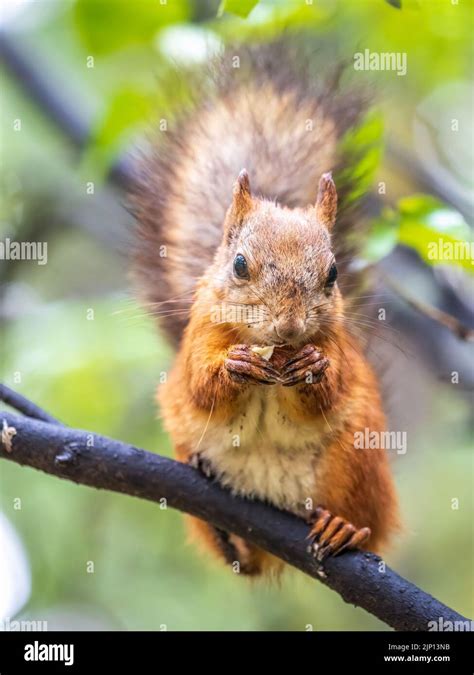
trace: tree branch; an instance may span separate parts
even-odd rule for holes
[[[307,551],[307,536],[310,529],[302,519],[259,502],[239,499],[189,466],[99,435],[37,420],[2,411],[0,417],[8,442],[0,445],[0,458],[38,469],[55,476],[93,487],[111,490],[156,502],[166,498],[167,505],[203,519],[222,529],[236,533],[323,583],[341,595],[345,601],[363,608],[397,630],[427,631],[429,621],[468,621],[463,617],[383,565],[379,557],[371,553],[351,552],[325,561],[323,577],[317,563]]]
[[[53,424],[63,425],[59,421],[52,416],[33,402],[3,384],[0,384],[0,401],[2,401],[14,408],[18,411],[29,417]]]
[[[9,35],[7,31],[0,29],[0,59],[14,78],[16,85],[20,85],[24,90],[26,94],[39,108],[65,135],[77,148],[82,149],[87,146],[90,139],[93,122],[78,103],[82,100],[80,96],[76,97],[73,103],[64,93],[60,86],[52,83],[51,72],[51,64],[43,60],[43,56],[38,50],[30,51],[22,44],[17,35]],[[128,154],[122,154],[112,166],[109,173],[110,178],[119,186],[129,188],[133,183],[135,177]]]
[[[453,316],[414,297],[407,293],[404,288],[389,276],[379,272],[379,275],[388,287],[393,291],[407,304],[416,311],[448,329],[457,337],[461,340],[468,342],[474,342],[474,329],[467,326]]]

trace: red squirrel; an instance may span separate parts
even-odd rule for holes
[[[280,47],[261,46],[240,51],[241,69],[227,67],[233,56],[227,52],[220,57],[212,93],[187,111],[142,161],[139,184],[132,198],[138,226],[135,272],[146,306],[161,317],[161,325],[178,349],[168,381],[159,387],[157,395],[165,428],[172,438],[177,458],[194,466],[239,496],[262,500],[311,521],[311,552],[322,563],[327,556],[358,547],[380,552],[398,526],[398,505],[386,451],[355,447],[356,432],[386,430],[377,380],[358,341],[344,322],[344,302],[338,282],[338,267],[347,270],[347,253],[358,216],[354,207],[337,214],[338,190],[343,202],[358,189],[339,145],[365,112],[364,96],[352,93],[340,94],[337,79],[317,80],[294,64],[294,56]],[[223,560],[237,565],[240,572],[252,575],[279,570],[284,563],[234,534],[221,531],[196,518],[187,517],[192,533]],[[339,177],[337,190],[331,172]]]

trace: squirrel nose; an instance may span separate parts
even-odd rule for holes
[[[279,338],[283,340],[294,340],[303,334],[305,329],[305,324],[302,318],[290,317],[286,317],[277,320],[275,323],[275,330]]]

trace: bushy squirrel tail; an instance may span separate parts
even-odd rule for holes
[[[343,294],[353,292],[356,285],[348,264],[355,256],[365,222],[360,200],[369,187],[378,151],[379,125],[377,119],[367,114],[369,108],[366,94],[340,85],[346,69],[343,65],[331,68],[323,77],[323,65],[317,56],[307,56],[289,38],[276,42],[228,49],[209,64],[201,78],[190,77],[191,88],[197,91],[171,129],[163,132],[139,162],[137,169],[138,180],[131,196],[131,204],[138,223],[134,261],[134,273],[140,297],[152,315],[161,316],[160,324],[171,341],[178,345],[186,325],[196,283],[210,265],[221,240],[224,217],[231,200],[233,182],[242,168],[249,170],[253,192],[289,207],[305,206],[315,201],[319,178],[323,172],[332,171],[338,191],[340,208],[334,235],[334,242]]]

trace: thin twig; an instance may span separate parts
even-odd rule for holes
[[[454,208],[461,213],[467,222],[472,223],[473,219],[473,204],[471,199],[466,198],[454,179],[447,180],[435,167],[431,167],[418,160],[413,152],[400,144],[399,139],[388,139],[386,146],[386,154],[388,161],[394,164],[398,173],[408,177],[415,184],[435,195],[440,199]]]
[[[458,338],[464,341],[470,342],[474,342],[474,329],[470,328],[451,315],[420,300],[413,297],[399,284],[390,277],[385,274],[379,273],[385,284],[389,287],[404,301],[415,310],[439,324],[445,327],[455,334]]]
[[[39,420],[53,424],[62,425],[62,423],[31,401],[3,384],[0,384],[0,401],[2,401],[16,410],[31,418]]]

